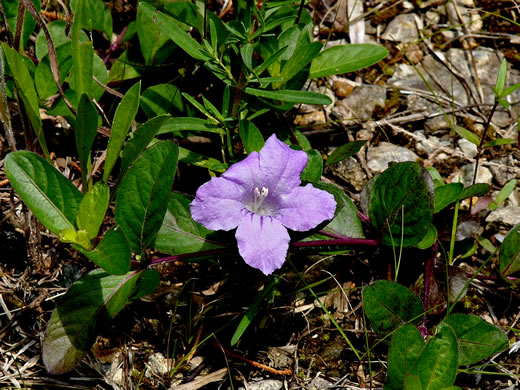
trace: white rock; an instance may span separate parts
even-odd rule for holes
[[[461,151],[467,156],[471,158],[475,157],[478,153],[477,146],[466,139],[462,138],[458,140],[458,145]]]
[[[462,182],[466,187],[471,185],[473,180],[475,165],[473,164],[467,164],[460,169],[454,176],[451,180],[451,182]],[[492,184],[493,176],[490,170],[486,167],[479,165],[478,172],[476,179],[476,183],[481,183]]]
[[[381,142],[378,146],[373,146],[368,149],[367,156],[367,164],[370,170],[374,173],[379,173],[385,170],[388,166],[390,162],[416,161],[420,158],[414,152],[404,147],[385,142]]]
[[[520,206],[505,206],[507,207],[500,208],[496,210],[491,212],[486,218],[486,222],[490,224],[498,224],[509,227],[515,226],[516,224],[520,223]]]
[[[422,20],[416,15],[412,13],[406,14],[399,14],[390,22],[381,38],[386,40],[398,42],[412,42],[419,38],[419,30],[422,30],[424,26]]]
[[[151,355],[146,365],[148,368],[145,374],[146,377],[150,378],[154,375],[158,376],[162,376],[168,374],[169,370],[167,359],[164,356],[164,355],[158,352]]]
[[[248,389],[253,390],[279,390],[283,388],[283,382],[282,382],[278,380],[270,379],[266,379],[268,380],[252,381],[248,382]],[[244,387],[240,387],[239,390],[245,390]]]

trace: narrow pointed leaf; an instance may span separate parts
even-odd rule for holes
[[[324,166],[329,166],[337,163],[357,153],[366,142],[367,141],[352,141],[340,147],[333,151],[326,161]]]
[[[123,179],[116,200],[116,220],[129,240],[132,250],[140,255],[144,249],[151,245],[162,224],[167,208],[178,159],[178,147],[175,143],[167,141],[160,141],[143,152],[128,171]]]
[[[328,105],[332,103],[332,100],[326,95],[314,92],[295,90],[267,90],[252,88],[249,87],[245,89],[245,93],[255,96],[291,103],[313,104],[320,105]]]
[[[324,50],[312,60],[310,71],[309,78],[323,77],[338,74],[348,73],[373,65],[387,56],[388,52],[384,47],[370,44],[352,44],[348,45],[337,45]]]
[[[46,156],[49,155],[43,131],[41,118],[39,112],[39,101],[36,93],[34,81],[31,76],[28,68],[23,59],[21,54],[17,53],[14,49],[10,48],[6,43],[2,43],[2,50],[5,56],[6,60],[13,75],[14,81],[20,97],[24,104],[24,108],[26,112],[34,132],[43,151]]]
[[[107,182],[113,168],[118,158],[125,139],[139,107],[141,83],[140,81],[129,89],[119,104],[116,110],[107,148],[107,154],[105,162],[105,166],[103,176],[103,181]]]
[[[94,187],[87,192],[81,201],[77,218],[77,225],[78,229],[87,231],[89,239],[94,239],[98,234],[99,230],[104,218],[109,204],[110,194],[108,186],[104,183],[98,182]]]
[[[52,374],[61,374],[71,370],[78,364],[91,347],[100,328],[121,311],[128,302],[134,291],[140,272],[136,271],[128,274],[117,276],[108,274],[101,270],[94,270],[77,281],[68,291],[53,313],[49,322],[42,347],[42,355],[44,364],[48,372]]]
[[[174,19],[159,11],[150,4],[141,2],[139,7],[143,14],[153,19],[158,27],[183,50],[192,57],[196,59],[206,61],[211,58],[200,44],[181,28]]]
[[[274,277],[255,298],[253,302],[241,320],[231,339],[231,345],[234,346],[238,342],[245,331],[249,326],[259,310],[261,306],[268,298],[273,292],[274,288],[279,284],[280,278],[278,277]]]
[[[136,160],[149,145],[160,130],[165,121],[170,115],[162,115],[149,120],[140,126],[133,132],[131,137],[126,144],[122,155],[119,178],[123,178],[131,164]]]
[[[73,229],[82,196],[81,192],[53,166],[43,158],[33,153],[25,151],[18,151],[9,154],[5,161],[5,170],[9,181],[20,197],[47,229],[56,234],[65,229]]]
[[[264,145],[265,141],[260,131],[253,122],[245,119],[240,121],[240,129],[239,131],[241,140],[245,150],[249,154],[254,151],[259,152]]]
[[[87,184],[86,179],[90,165],[90,155],[93,143],[97,133],[98,117],[96,109],[87,94],[82,94],[78,106],[78,111],[76,119],[75,135],[77,148],[79,156],[81,169],[83,187],[86,188]]]

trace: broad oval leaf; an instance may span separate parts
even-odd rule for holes
[[[369,196],[369,215],[375,228],[379,230],[384,244],[392,246],[411,246],[420,242],[426,234],[432,222],[434,203],[434,185],[430,174],[416,162],[403,162],[392,165],[377,177],[371,189]]]
[[[156,238],[154,248],[162,252],[173,255],[177,254],[190,253],[205,250],[220,248],[224,246],[219,240],[219,234],[209,230],[193,220],[191,216],[190,207],[191,199],[186,196],[179,193],[173,192],[168,203],[168,208],[161,227]]]
[[[127,136],[129,130],[139,107],[140,97],[141,82],[138,82],[131,87],[124,96],[118,106],[115,113],[112,127],[107,148],[107,152],[103,176],[103,180],[107,182],[113,168],[119,156],[123,143]]]
[[[323,77],[338,74],[349,73],[367,67],[376,63],[384,58],[388,55],[388,50],[381,46],[370,44],[350,44],[348,45],[337,45],[324,50],[315,57],[312,61],[310,71],[309,78]]]
[[[447,318],[443,323],[451,327],[456,337],[458,345],[458,365],[470,365],[478,362],[506,349],[508,345],[508,338],[504,331],[497,327],[474,315],[460,314],[455,314]]]
[[[117,276],[108,274],[101,270],[94,270],[74,283],[52,314],[46,332],[42,347],[42,358],[47,371],[52,374],[61,374],[71,370],[78,364],[91,347],[99,330],[108,320],[112,318],[123,309],[134,292],[136,283],[141,273],[137,271]]]
[[[290,90],[268,90],[252,88],[249,87],[244,90],[245,93],[255,96],[291,103],[313,104],[320,105],[328,105],[332,103],[332,100],[326,95],[310,91]]]
[[[26,151],[18,151],[9,154],[5,160],[5,170],[9,181],[20,197],[47,229],[56,234],[67,229],[74,229],[75,220],[83,196],[79,190],[53,166],[43,158],[33,153]]]
[[[424,346],[424,341],[422,336],[418,329],[411,325],[407,324],[399,328],[395,333],[392,338],[391,344],[388,355],[388,360],[387,381],[385,385],[385,390],[399,390],[403,389],[406,376],[410,374],[413,367],[420,355]]]
[[[175,143],[168,141],[159,141],[144,151],[127,172],[122,181],[116,200],[116,220],[126,235],[134,252],[140,255],[146,247],[151,245],[162,224],[167,208],[178,159],[178,147]]]
[[[444,185],[438,186],[435,188],[434,213],[436,214],[449,205],[457,201],[464,188],[463,183],[451,183]]]
[[[453,384],[455,380],[458,363],[457,341],[453,332],[448,326],[441,325],[435,335],[427,343],[424,349],[412,370],[412,374],[419,376],[423,390],[440,390]]]
[[[105,271],[110,274],[119,275],[127,273],[129,271],[131,262],[131,253],[129,243],[121,229],[116,227],[107,231],[97,246],[92,250],[88,251],[80,247],[76,247],[80,252]]]
[[[364,288],[362,296],[364,309],[367,316],[371,322],[374,329],[378,335],[383,336],[408,322],[418,323],[423,313],[423,306],[421,301],[412,291],[401,285],[390,281],[380,280],[371,285]]]

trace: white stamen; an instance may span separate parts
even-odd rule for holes
[[[269,191],[268,192],[268,188],[264,187],[260,190],[257,186],[254,190],[253,212],[258,212],[263,202],[267,196]]]

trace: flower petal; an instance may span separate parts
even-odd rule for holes
[[[289,244],[290,238],[286,228],[278,221],[269,216],[260,216],[251,212],[247,212],[240,223],[236,232],[236,237],[240,254],[247,264],[262,271],[266,275],[270,274],[275,270],[281,267],[285,260]]]
[[[305,152],[291,149],[288,145],[281,141],[273,134],[266,142],[264,146],[260,151],[260,168],[263,174],[265,182],[260,184],[269,189],[269,192],[278,196],[289,193],[301,184],[300,176],[307,163],[307,156]]]
[[[242,188],[234,182],[222,177],[217,178],[213,177],[210,181],[204,184],[198,188],[195,199],[191,202],[190,207],[193,219],[209,229],[214,230],[230,230],[238,226],[242,218],[242,212],[245,206],[242,202],[243,192]]]
[[[274,217],[280,221],[283,225],[292,230],[299,231],[304,231],[312,229],[322,222],[333,218],[336,208],[336,202],[333,195],[326,191],[315,188],[310,183],[305,186],[296,188],[288,195],[283,197],[276,214]]]

